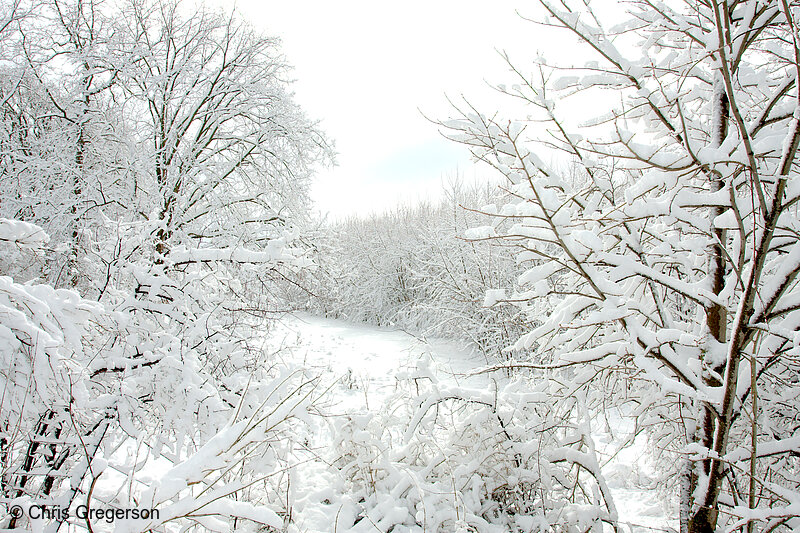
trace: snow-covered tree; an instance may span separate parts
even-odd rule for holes
[[[629,2],[610,15],[581,2],[543,2],[545,22],[577,37],[593,60],[580,67],[554,68],[541,58],[530,69],[509,62],[519,79],[501,91],[530,107],[531,119],[545,118],[549,127],[483,114],[465,103],[454,120],[442,123],[448,136],[469,146],[476,158],[495,167],[506,179],[514,200],[493,214],[498,220],[518,216],[522,221],[490,238],[516,243],[529,269],[520,277],[525,289],[513,296],[539,324],[514,344],[519,360],[509,366],[528,369],[561,385],[549,392],[564,406],[578,390],[595,413],[612,407],[636,421],[636,431],[647,431],[652,454],[661,455],[665,475],[679,499],[681,530],[694,533],[739,529],[772,531],[797,529],[800,476],[798,425],[800,298],[800,247],[797,205],[800,195],[796,154],[800,130],[800,68],[799,5],[789,0]],[[575,180],[544,163],[554,147],[579,163],[580,171]],[[589,97],[594,108],[607,101],[606,112],[578,122],[568,103]],[[614,512],[597,518],[616,525]]]
[[[85,256],[84,227],[94,211],[116,193],[106,176],[114,151],[108,137],[109,89],[116,81],[121,62],[114,41],[113,21],[108,18],[108,10],[93,0],[70,2],[54,0],[33,4],[3,42],[4,75],[3,100],[3,210],[6,215],[38,223],[60,244],[64,251],[47,259],[47,280],[58,286],[79,287],[80,265]],[[81,288],[86,290],[85,274]]]
[[[126,117],[137,145],[144,151],[140,172],[135,179],[147,198],[160,200],[156,208],[147,210],[156,225],[158,261],[176,247],[264,247],[295,217],[301,216],[307,204],[307,189],[311,166],[327,153],[326,141],[293,101],[287,87],[288,69],[277,48],[277,40],[260,35],[238,18],[201,9],[188,18],[183,12],[189,7],[175,3],[150,4],[133,1],[125,11],[124,46],[139,51],[140,57],[123,73]]]

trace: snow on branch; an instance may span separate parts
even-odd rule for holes
[[[50,238],[44,230],[35,224],[21,221],[4,218],[0,218],[0,241],[7,242],[23,248],[40,248],[48,243]]]

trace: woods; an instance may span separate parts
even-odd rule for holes
[[[466,240],[463,236],[483,221],[483,215],[468,210],[463,206],[482,206],[503,201],[503,193],[495,186],[470,186],[455,178],[447,187],[444,198],[437,204],[400,208],[393,212],[365,219],[352,218],[331,225],[314,240],[318,247],[314,259],[316,267],[309,282],[313,296],[307,304],[310,309],[328,316],[366,323],[403,329],[415,335],[448,337],[470,342],[491,359],[503,358],[508,339],[521,335],[528,323],[512,305],[493,305],[491,299],[513,283],[519,272],[511,250]]]
[[[462,97],[432,127],[470,153],[487,177],[478,186],[451,179],[441,198],[371,216],[320,221],[308,195],[315,171],[334,162],[333,143],[293,99],[291,72],[277,39],[263,34],[236,14],[178,1],[10,0],[2,3],[0,54],[0,493],[5,505],[2,528],[21,531],[94,531],[92,521],[63,513],[33,517],[36,506],[159,509],[157,513],[107,525],[110,531],[322,531],[493,532],[678,531],[685,533],[792,531],[800,527],[799,396],[800,386],[800,229],[797,149],[800,138],[800,4],[787,0],[635,1],[622,4],[541,0],[531,27],[559,29],[565,42],[579,42],[573,63],[503,54],[513,83],[498,84],[498,112]],[[391,376],[391,391],[369,391],[367,365],[333,369],[328,352],[311,350],[311,329],[288,342],[284,311],[295,311],[406,332],[429,349]],[[664,500],[659,529],[630,521],[626,493],[645,460],[652,471],[650,490]],[[459,343],[466,372],[449,376],[433,356],[436,338]],[[330,485],[316,492],[296,482],[316,476]],[[620,474],[622,456],[635,460]],[[364,409],[350,405],[363,392]]]

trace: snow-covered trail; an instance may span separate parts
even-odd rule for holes
[[[268,348],[278,360],[310,369],[313,374],[327,377],[324,381],[332,385],[325,401],[325,411],[331,419],[318,422],[313,447],[322,450],[335,435],[336,420],[378,412],[391,400],[398,387],[398,377],[413,368],[422,357],[429,356],[440,380],[455,385],[497,390],[503,377],[486,374],[466,377],[470,371],[487,363],[484,356],[464,345],[440,339],[421,339],[401,331],[356,324],[304,314],[295,314],[284,317],[268,336]],[[663,499],[651,488],[655,482],[640,456],[641,447],[637,446],[620,452],[605,469],[623,523],[628,525],[623,531],[637,532],[674,531],[675,524],[666,518]],[[329,506],[320,505],[340,493],[345,481],[337,478],[323,461],[306,460],[296,471],[293,492],[295,533],[314,533],[331,531],[338,518]],[[599,435],[598,449],[611,449],[615,445]]]
[[[397,374],[409,370],[421,356],[429,355],[439,370],[440,379],[458,384],[467,382],[471,385],[486,384],[492,380],[488,375],[465,377],[472,369],[486,364],[486,358],[467,346],[440,339],[420,339],[402,331],[350,323],[339,320],[323,318],[301,313],[284,317],[272,334],[272,345],[283,349],[276,350],[277,358],[286,357],[286,363],[301,364],[305,367],[323,372],[331,372],[343,377],[343,389],[337,398],[345,409],[376,409],[386,397],[396,390]]]

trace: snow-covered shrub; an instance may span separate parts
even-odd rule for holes
[[[251,382],[240,391],[238,404],[230,408],[219,410],[219,415],[227,418],[226,423],[214,425],[212,436],[173,452],[166,447],[158,449],[139,438],[136,451],[111,456],[108,464],[116,470],[125,471],[145,463],[165,466],[158,474],[135,478],[133,483],[117,486],[94,497],[107,505],[121,502],[159,509],[158,519],[142,520],[124,525],[123,531],[147,531],[165,524],[175,524],[186,530],[229,532],[236,525],[240,531],[256,525],[281,530],[288,519],[286,488],[283,477],[291,465],[291,450],[305,433],[304,424],[298,420],[306,417],[315,400],[315,384],[302,371],[283,368],[254,373]],[[149,439],[159,439],[158,433],[149,435]],[[185,434],[186,439],[196,439],[191,434]]]
[[[128,304],[111,313],[102,304],[81,298],[76,292],[30,282],[22,285],[0,274],[0,452],[0,496],[7,505],[29,506],[39,504],[68,508],[77,500],[96,506],[159,508],[159,520],[142,520],[117,525],[124,531],[162,530],[163,524],[174,523],[203,530],[228,531],[235,519],[280,528],[285,520],[276,514],[286,500],[279,478],[288,465],[288,451],[304,430],[294,420],[296,415],[305,416],[313,401],[314,382],[301,371],[279,368],[266,361],[257,365],[237,343],[217,343],[203,351],[199,344],[208,337],[208,325],[179,308],[162,307],[163,314],[147,312],[148,299],[131,296]],[[47,234],[33,224],[0,220],[0,247],[36,248],[47,242]],[[24,517],[7,516],[4,526],[10,529],[32,527]],[[195,335],[190,328],[175,329],[155,319],[165,313],[177,324],[195,323]],[[67,518],[56,516],[47,522],[47,531],[55,531]],[[142,475],[141,468],[157,466],[165,470],[161,476]],[[170,287],[161,286],[158,294],[169,294]]]
[[[339,469],[349,496],[335,522],[338,531],[391,530],[413,532],[465,532],[550,531],[553,526],[564,532],[602,531],[602,523],[616,523],[616,512],[611,494],[600,472],[588,414],[578,396],[571,404],[552,406],[550,389],[564,386],[544,380],[534,385],[520,378],[498,389],[443,385],[430,370],[430,360],[421,360],[417,369],[406,376],[400,390],[378,414],[351,415],[337,426],[334,466]]]
[[[100,339],[98,325],[108,318],[102,306],[84,299],[73,291],[30,282],[22,285],[0,270],[0,388],[3,392],[0,400],[0,498],[28,503],[37,497],[51,498],[61,505],[69,505],[77,493],[112,415],[108,408],[107,397],[90,382],[89,367],[91,361],[103,358],[94,343]],[[0,248],[4,255],[8,249],[39,249],[50,240],[48,235],[37,225],[0,218]],[[14,528],[20,524],[13,516],[5,527]]]

